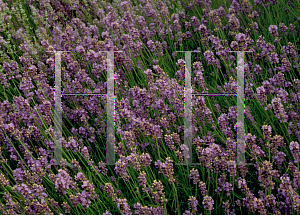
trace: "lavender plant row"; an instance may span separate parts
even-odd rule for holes
[[[300,33],[300,2],[293,0],[164,0],[160,1],[150,0],[71,0],[0,0],[0,214],[52,215],[77,214],[113,215],[118,214],[172,215],[211,214],[269,214],[300,214],[300,80],[299,43]],[[242,154],[245,162],[238,162]]]

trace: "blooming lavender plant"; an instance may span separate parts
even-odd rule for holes
[[[0,2],[0,179],[2,197],[0,201],[0,214],[204,214],[299,214],[299,147],[300,135],[299,104],[300,100],[299,53],[299,20],[294,17],[300,7],[299,2],[231,0],[220,5],[218,1],[155,1],[141,0],[138,4],[134,1],[68,1],[42,2],[8,0]],[[236,121],[239,107],[234,97],[212,96],[210,92],[235,94],[238,84],[236,67],[237,54],[228,52],[246,50],[244,61],[244,92],[245,164],[237,163]],[[116,131],[116,139],[111,148],[107,146],[107,97],[109,82],[108,72],[109,66],[105,51],[114,50],[114,127]],[[193,95],[191,102],[192,148],[185,145],[184,121],[186,102],[184,95],[187,65],[191,65],[191,75],[192,93],[204,93],[204,96]],[[59,87],[55,85],[61,80],[62,136],[59,142],[62,150],[60,163],[56,160],[59,149],[56,134],[55,109]],[[61,54],[61,78],[57,79],[58,62],[54,54],[55,50],[69,51]],[[198,50],[198,54],[192,53],[192,62],[187,62],[178,51],[189,51]],[[116,163],[106,163],[108,150],[114,149]],[[180,164],[187,158],[193,160],[193,167]]]

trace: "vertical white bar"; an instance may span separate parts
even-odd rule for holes
[[[62,136],[62,115],[61,96],[61,51],[56,51],[55,54],[55,106],[54,117],[54,121],[55,141],[55,146],[54,157],[57,163],[57,165],[60,165],[60,162],[62,158],[62,148],[61,144]]]
[[[114,51],[108,51],[107,54],[108,59],[107,66],[108,71],[107,76],[107,134],[106,155],[106,164],[109,165],[115,165],[115,153],[114,149],[115,139],[114,118],[115,105],[114,84]]]
[[[185,155],[185,164],[188,165],[192,165],[192,130],[191,123],[192,119],[191,98],[192,91],[191,82],[191,51],[187,51],[186,53],[185,51],[185,85],[184,100],[185,98],[184,105],[184,115],[185,113],[184,122],[184,143],[188,150],[188,153],[185,152],[184,157]]]
[[[244,52],[242,51],[238,51],[237,54],[237,114],[238,112],[237,121],[237,164],[245,164],[245,146],[246,148],[245,141],[245,137],[244,116],[244,98],[245,100],[244,93]]]

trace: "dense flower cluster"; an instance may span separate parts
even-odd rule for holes
[[[221,6],[217,0],[179,1],[122,0],[104,1],[32,1],[0,0],[0,181],[1,189],[0,214],[6,214],[124,214],[231,214],[299,214],[300,160],[300,108],[299,17],[294,16],[299,13],[300,1],[253,0],[231,0]],[[113,143],[108,143],[107,102],[110,77],[114,83],[114,127],[116,134]],[[244,100],[238,105],[235,95],[241,89],[239,80],[238,51],[245,51],[244,66]],[[191,65],[191,94],[204,94],[192,96],[191,103],[192,111],[186,111],[186,65]],[[55,114],[61,100],[62,125]],[[191,51],[191,62],[186,62],[183,51]],[[185,125],[190,123],[191,141],[186,135]],[[108,163],[108,156],[114,148],[114,163]],[[60,65],[54,51],[63,51]],[[240,140],[236,132],[243,127],[244,139]],[[105,51],[114,51],[112,63]],[[113,78],[106,75],[112,68],[114,72]],[[186,117],[191,112],[191,121],[187,123]],[[61,87],[61,99],[56,95]],[[61,77],[57,75],[60,67]]]
[[[163,164],[160,160],[157,160],[157,162],[155,162],[155,167],[159,169],[159,173],[162,173],[167,177],[170,184],[176,181],[175,180],[173,177],[174,172],[173,168],[173,164],[172,160],[168,157],[167,156],[165,164],[164,162]]]

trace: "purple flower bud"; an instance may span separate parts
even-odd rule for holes
[[[236,15],[231,15],[229,18],[229,24],[232,30],[234,31],[238,31],[239,27],[240,29],[240,24],[239,20],[234,16]]]
[[[205,195],[207,196],[204,196],[202,204],[203,204],[205,209],[209,211],[211,211],[215,208],[213,206],[214,202],[214,199],[213,201],[212,197]]]
[[[270,25],[268,29],[270,33],[273,37],[278,37],[278,30],[277,32],[278,28],[276,25]]]
[[[188,200],[188,204],[189,206],[192,211],[192,213],[196,213],[198,211],[197,207],[198,203],[198,201],[194,196],[190,196]]]

